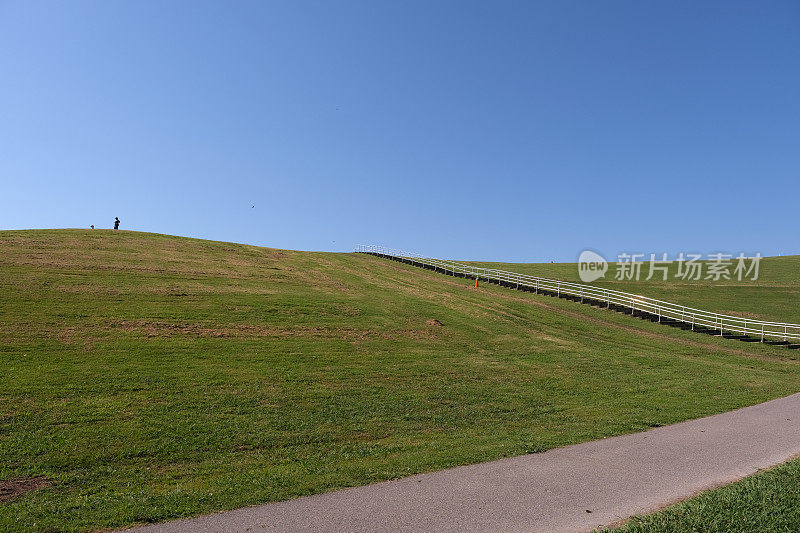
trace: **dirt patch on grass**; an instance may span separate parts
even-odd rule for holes
[[[426,324],[432,326],[440,327],[443,326],[443,323],[436,319],[431,319],[427,321],[426,320]]]
[[[93,324],[88,324],[84,327],[70,326],[64,326],[56,324],[46,324],[25,322],[17,323],[0,323],[0,344],[13,344],[27,342],[31,340],[54,339],[65,345],[82,346],[88,351],[92,350],[96,342],[101,339],[97,335],[97,326]]]
[[[233,328],[224,328],[206,327],[200,324],[182,323],[168,323],[164,322],[139,320],[131,321],[122,320],[110,323],[107,329],[116,329],[131,332],[143,333],[150,337],[170,337],[174,335],[187,334],[206,337],[224,337],[231,336]]]
[[[723,314],[745,318],[761,319],[761,316],[755,313],[750,312],[730,311],[722,311]]]
[[[273,326],[242,324],[233,324],[221,326],[214,326],[195,323],[171,323],[141,320],[128,321],[120,320],[107,325],[107,330],[119,330],[136,333],[144,333],[148,338],[182,336],[192,336],[216,338],[254,338],[265,337],[278,338],[301,337],[316,337],[352,341],[365,340],[371,338],[393,340],[408,338],[419,340],[439,338],[437,334],[428,328],[412,328],[385,330],[379,330],[360,328],[330,328],[322,326],[299,326],[288,328]]]
[[[52,485],[52,481],[45,476],[39,476],[35,477],[19,478],[0,481],[0,503],[8,502],[20,497],[26,493],[32,491],[48,487]]]

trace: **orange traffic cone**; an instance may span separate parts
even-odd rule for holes
[[[479,278],[480,277],[476,276],[475,285],[476,288],[478,288],[478,284]]]

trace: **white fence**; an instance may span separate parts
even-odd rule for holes
[[[800,342],[800,324],[764,321],[721,314],[688,307],[635,294],[584,284],[560,281],[501,270],[483,268],[448,260],[442,260],[394,249],[371,245],[358,245],[354,252],[384,256],[440,272],[460,277],[478,278],[484,281],[522,290],[551,293],[559,297],[570,297],[584,303],[603,304],[607,307],[624,308],[634,314],[646,315],[660,322],[684,323],[688,329],[709,330],[720,336],[745,337],[763,342],[793,345]]]

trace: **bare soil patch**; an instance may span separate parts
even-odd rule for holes
[[[112,322],[105,328],[109,330],[116,329],[145,335],[149,338],[160,337],[170,337],[184,335],[221,338],[236,337],[241,338],[274,337],[316,337],[352,341],[363,340],[371,338],[394,340],[399,338],[426,339],[435,339],[439,336],[425,329],[404,329],[380,330],[357,328],[336,328],[305,326],[300,326],[289,328],[243,324],[232,324],[220,326],[211,326],[195,323],[168,323],[155,321],[137,320],[129,321],[121,320]]]
[[[11,501],[23,495],[28,492],[48,487],[52,485],[52,481],[45,476],[39,476],[35,477],[19,478],[0,481],[0,503]]]
[[[746,318],[761,319],[760,315],[751,312],[729,311],[723,311],[723,313],[739,317]]]

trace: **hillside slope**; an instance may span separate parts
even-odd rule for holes
[[[724,411],[800,391],[800,369],[793,351],[727,341],[648,323],[599,309],[496,287],[473,288],[470,282],[363,255],[297,252],[134,232],[45,230],[0,231],[0,481],[45,476],[51,485],[0,505],[0,529],[91,530],[197,514],[287,498],[452,466],[541,450]]]

